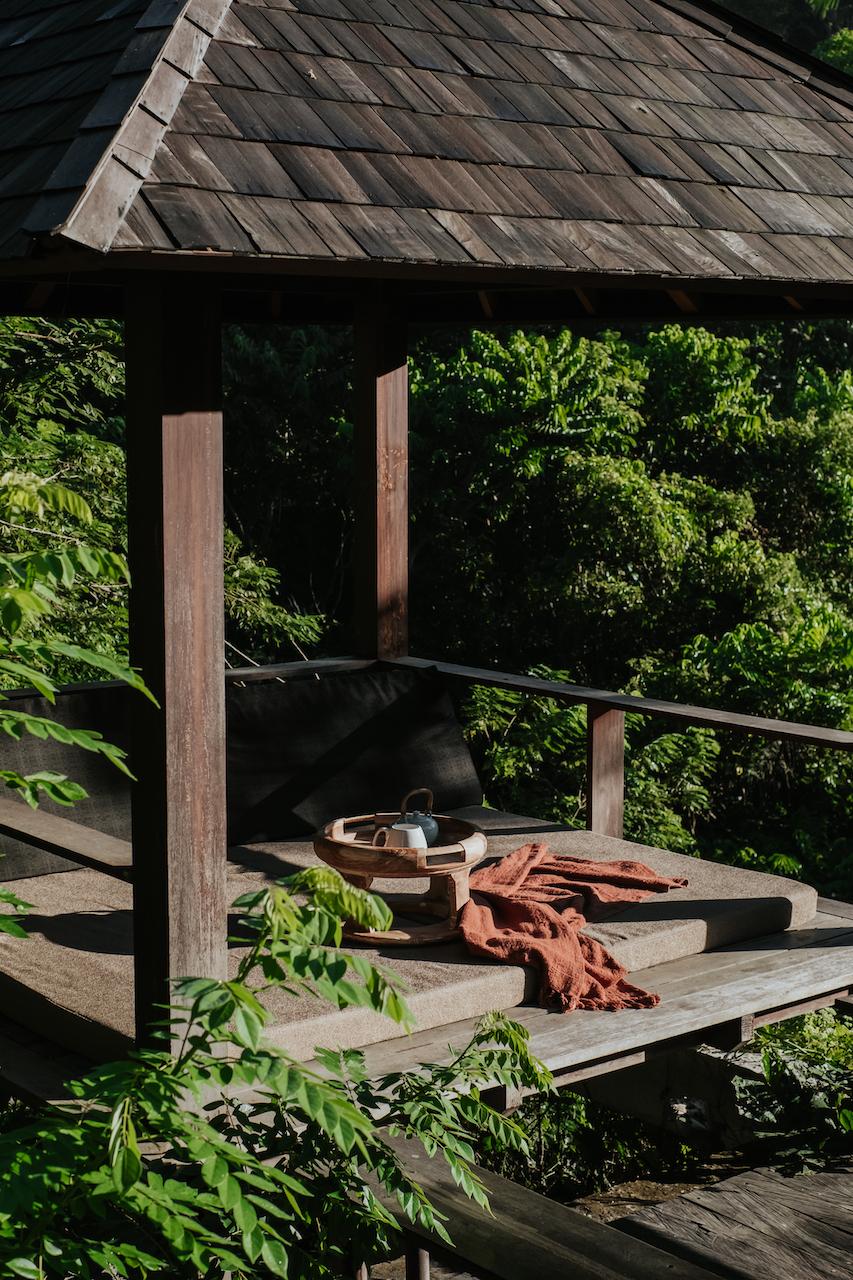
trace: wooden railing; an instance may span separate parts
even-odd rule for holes
[[[623,830],[625,733],[625,712],[661,719],[682,727],[700,726],[845,751],[853,750],[853,732],[808,725],[627,695],[538,678],[460,665],[439,660],[409,657],[382,661],[384,667],[438,671],[450,684],[489,686],[587,706],[588,730],[587,827],[600,834],[621,837]],[[42,811],[32,811],[15,799],[0,797],[0,833],[117,878],[132,879],[133,860],[130,844],[68,819]],[[226,682],[250,682],[273,678],[286,680],[375,667],[375,660],[342,657],[227,670]]]
[[[853,732],[675,703],[600,690],[545,679],[465,666],[437,660],[408,657],[397,659],[391,665],[408,669],[436,670],[447,680],[467,686],[479,685],[548,698],[572,704],[586,704],[587,711],[587,828],[600,834],[621,837],[623,833],[624,793],[625,712],[662,719],[684,728],[695,726],[755,735],[844,751],[853,751]]]

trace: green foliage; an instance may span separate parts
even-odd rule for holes
[[[527,1137],[527,1151],[499,1148],[485,1132],[478,1147],[478,1162],[508,1178],[559,1201],[568,1203],[582,1196],[606,1190],[614,1184],[638,1178],[684,1180],[696,1169],[700,1155],[675,1137],[568,1090],[527,1099],[512,1116]]]
[[[756,1158],[771,1160],[790,1172],[823,1166],[829,1156],[849,1147],[853,1124],[853,1028],[848,1020],[828,1009],[762,1029],[747,1050],[759,1051],[762,1075],[757,1079],[747,1074],[734,1077],[738,1112],[751,1127]]]
[[[784,1051],[834,1065],[853,1072],[853,1021],[847,1016],[839,1014],[830,1007],[813,1013],[802,1015],[759,1029],[750,1048],[770,1048]]]
[[[647,393],[644,402],[644,446],[656,469],[664,471],[675,469],[683,473],[717,480],[728,477],[761,437],[769,416],[769,396],[757,390],[758,368],[750,357],[748,339],[714,334],[704,329],[670,325],[649,334],[642,348],[648,367]]]
[[[586,708],[479,686],[472,693],[464,712],[469,738],[490,782],[489,795],[493,805],[511,812],[530,812],[570,826],[584,826],[586,771]],[[684,733],[650,732],[646,720],[629,714],[626,725],[626,792],[625,821],[627,834],[638,841],[688,853],[697,853],[695,830],[698,820],[710,817],[710,800],[706,784],[720,750],[712,732],[690,728]],[[529,673],[547,679],[567,681],[567,673],[538,667]]]
[[[849,28],[842,28],[817,46],[814,54],[848,74],[853,73],[853,31]],[[824,0],[824,3],[830,3],[830,0]]]
[[[161,1033],[163,1045],[98,1069],[74,1087],[76,1102],[46,1111],[0,1135],[0,1275],[50,1277],[150,1276],[311,1280],[351,1273],[357,1264],[387,1251],[397,1229],[393,1211],[448,1241],[442,1220],[387,1139],[405,1138],[446,1162],[462,1192],[487,1208],[486,1192],[471,1167],[475,1136],[486,1131],[495,1149],[529,1155],[525,1131],[484,1104],[479,1090],[488,1083],[547,1090],[551,1077],[530,1057],[525,1030],[497,1014],[485,1019],[471,1041],[444,1064],[370,1079],[361,1052],[318,1050],[316,1068],[298,1062],[265,1040],[264,992],[272,986],[328,997],[339,1007],[362,1006],[406,1024],[410,1018],[394,977],[341,950],[341,918],[348,915],[365,928],[388,927],[388,907],[324,867],[303,872],[234,904],[245,911],[240,940],[246,946],[232,980],[186,979],[175,985],[176,1006]]]
[[[78,544],[21,553],[0,553],[0,671],[9,683],[35,687],[50,703],[55,700],[58,679],[67,661],[121,680],[151,697],[138,673],[116,659],[65,640],[51,632],[50,623],[60,609],[63,596],[73,592],[78,582],[127,581],[127,568],[121,556]],[[90,507],[79,495],[54,481],[45,481],[30,473],[16,471],[0,476],[0,517],[13,530],[22,516],[43,523],[58,512],[85,527],[94,522]],[[70,728],[49,719],[22,712],[0,700],[0,730],[18,741],[25,733],[43,739],[52,738],[102,755],[128,774],[123,752],[93,731]],[[64,776],[43,769],[26,775],[9,769],[0,771],[0,781],[36,808],[41,795],[68,806],[86,795],[80,786]],[[5,930],[14,932],[7,917],[6,921]],[[3,899],[14,906],[14,895]]]
[[[418,349],[413,376],[415,403],[414,633],[418,651],[524,671],[542,663],[572,682],[840,727],[853,724],[853,626],[849,604],[853,580],[853,413],[850,335],[842,326],[715,333],[670,325],[634,336],[630,345],[608,333],[589,339],[475,333],[438,354]],[[853,882],[853,831],[848,799],[853,778],[849,756],[753,739],[662,733],[660,723],[629,724],[627,830],[635,838],[758,867],[802,875],[841,893]],[[482,690],[469,705],[471,738],[483,761],[490,803],[574,823],[583,821],[583,712]],[[565,398],[573,413],[554,414],[552,398]],[[600,401],[601,421],[588,429]],[[550,379],[539,368],[552,361]]]
[[[79,541],[55,550],[49,546],[26,552],[0,552],[0,675],[10,683],[32,685],[52,704],[55,700],[60,672],[69,659],[86,669],[104,672],[151,697],[139,673],[110,656],[67,641],[51,631],[50,625],[66,597],[82,579],[89,583],[127,581],[127,568],[121,556],[101,551]],[[0,476],[0,521],[14,531],[22,518],[37,522],[47,538],[51,519],[58,514],[87,528],[93,524],[93,514],[84,499],[61,484],[18,469]],[[25,733],[41,740],[52,739],[100,754],[125,773],[129,773],[123,750],[105,741],[98,732],[68,727],[45,717],[19,711],[0,695],[0,731],[19,741]],[[0,784],[17,793],[34,809],[44,796],[62,805],[71,805],[86,795],[83,788],[64,775],[42,769],[24,775],[17,769],[1,769]],[[0,913],[0,932],[17,937],[27,936],[19,919],[32,907],[7,888],[1,887],[0,903],[11,910]]]
[[[62,322],[13,318],[0,321],[0,468],[9,471],[5,479],[14,490],[18,511],[32,517],[30,521],[0,519],[7,546],[17,552],[19,572],[25,573],[29,558],[41,556],[45,503],[50,502],[54,570],[62,575],[64,591],[42,628],[57,636],[73,636],[78,645],[125,663],[127,650],[127,580],[120,567],[126,544],[124,427],[124,376],[121,329],[114,323],[83,320]],[[276,656],[284,644],[313,645],[322,633],[323,619],[316,614],[304,614],[280,602],[279,572],[247,549],[232,529],[226,529],[225,588],[229,640],[262,656]],[[59,670],[64,680],[87,679],[86,663],[69,650]],[[78,520],[87,522],[87,546],[78,547]],[[12,673],[7,685],[23,682],[20,673]],[[35,482],[42,486],[38,494],[31,490]]]

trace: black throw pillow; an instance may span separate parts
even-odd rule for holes
[[[229,844],[308,835],[333,818],[396,808],[405,793],[418,785],[432,788],[437,812],[482,802],[482,788],[445,686],[435,673],[377,668],[289,680],[285,683],[273,679],[227,686]]]

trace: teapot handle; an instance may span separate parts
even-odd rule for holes
[[[413,797],[422,795],[426,797],[426,801],[425,812],[431,812],[434,804],[434,796],[432,790],[427,787],[420,787],[412,790],[404,796],[401,802],[400,808],[401,816],[410,811],[410,803]]]

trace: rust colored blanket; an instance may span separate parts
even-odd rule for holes
[[[660,998],[628,983],[625,970],[602,944],[580,932],[586,923],[601,919],[615,905],[641,901],[652,894],[687,885],[685,879],[661,877],[644,864],[631,861],[601,862],[553,855],[545,843],[530,843],[503,859],[472,874],[471,899],[464,907],[460,919],[461,934],[471,952],[504,962],[536,966],[540,975],[540,1004],[555,1004],[563,1010],[653,1007]]]

